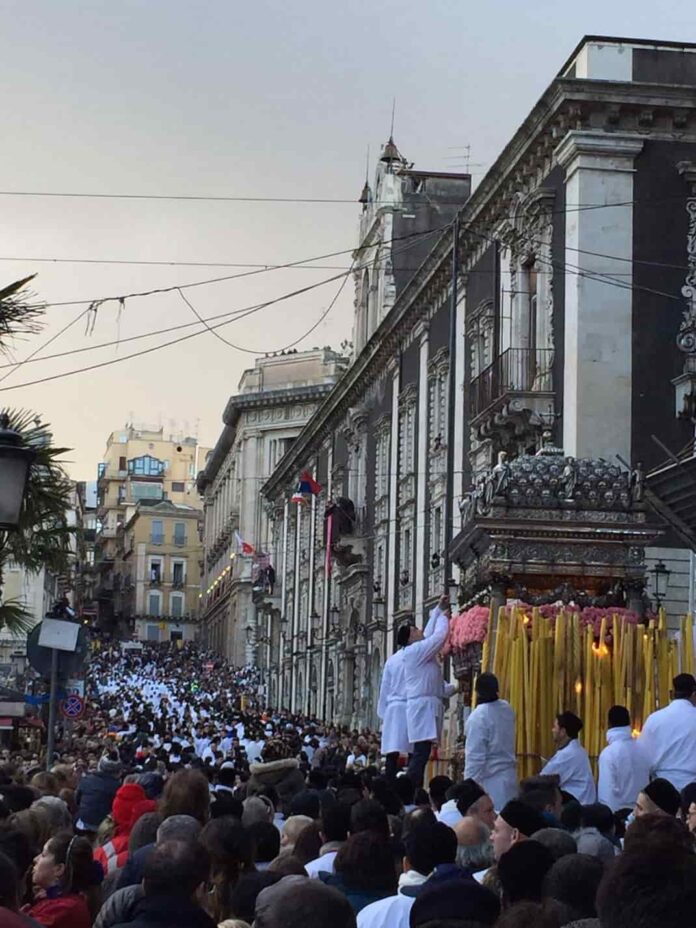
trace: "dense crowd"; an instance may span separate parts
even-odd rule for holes
[[[406,774],[385,775],[375,733],[340,729],[264,707],[256,669],[236,669],[191,647],[146,646],[127,650],[112,644],[96,652],[91,663],[87,716],[62,742],[52,771],[39,770],[32,752],[15,752],[0,767],[0,928],[215,928],[408,928],[559,927],[666,928],[692,924],[696,910],[696,782],[679,791],[663,776],[641,785],[633,808],[617,809],[593,801],[583,804],[562,785],[560,773],[548,773],[516,783],[514,797],[499,805],[478,779],[437,776],[420,790]],[[572,721],[563,714],[555,723],[567,739]]]

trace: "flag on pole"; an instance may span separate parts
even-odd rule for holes
[[[239,553],[243,555],[253,555],[255,551],[252,545],[245,541],[236,530],[234,533],[235,538],[238,548]]]
[[[296,491],[291,498],[291,503],[305,503],[313,496],[317,496],[322,492],[322,487],[312,476],[306,469],[301,473]]]

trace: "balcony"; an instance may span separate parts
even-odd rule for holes
[[[480,437],[487,437],[497,426],[516,425],[515,420],[522,420],[528,423],[534,417],[540,425],[546,416],[552,418],[554,400],[552,370],[554,355],[553,349],[527,348],[510,348],[500,355],[472,381],[469,391],[469,415],[471,423],[478,429]]]

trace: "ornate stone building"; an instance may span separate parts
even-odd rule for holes
[[[224,427],[215,447],[209,454],[197,481],[198,491],[204,497],[203,552],[201,620],[203,640],[211,647],[226,655],[235,665],[242,665],[255,656],[257,605],[269,571],[277,570],[271,552],[264,548],[259,490],[346,367],[348,360],[326,348],[258,358],[253,368],[245,371],[239,383],[239,393],[229,399],[222,416]],[[277,595],[265,597],[257,622],[262,623],[277,606]],[[243,553],[238,537],[254,549],[254,555]],[[264,637],[260,623],[258,638]]]
[[[674,616],[686,610],[694,583],[689,536],[667,520],[672,500],[660,502],[660,487],[651,475],[662,467],[666,453],[692,455],[696,397],[693,351],[693,164],[696,160],[696,45],[584,37],[470,197],[466,179],[415,173],[390,140],[379,164],[374,198],[368,186],[362,194],[361,248],[357,253],[354,362],[306,426],[262,490],[267,503],[266,541],[282,570],[278,621],[267,630],[266,660],[273,702],[324,712],[351,725],[373,721],[380,667],[393,647],[395,627],[409,615],[421,623],[442,589],[448,552],[460,561],[460,598],[476,593],[494,594],[491,575],[476,574],[476,547],[469,535],[477,520],[488,524],[487,556],[509,566],[504,595],[540,576],[550,593],[571,573],[577,584],[592,574],[590,595],[642,602],[641,588],[658,558],[671,570],[665,604]],[[418,231],[446,227],[399,277],[395,251],[406,244],[404,225],[414,221],[420,195],[434,210]],[[310,467],[325,490],[308,508],[288,504],[298,473]],[[547,493],[557,494],[542,527],[528,528]],[[578,535],[571,551],[558,527],[570,511]],[[497,487],[498,466],[511,466],[514,479]],[[536,545],[539,570],[526,571]]]

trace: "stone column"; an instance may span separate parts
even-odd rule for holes
[[[415,620],[421,628],[424,624],[424,604],[426,541],[426,502],[428,467],[428,364],[429,342],[428,327],[422,323],[416,335],[420,340],[419,363],[417,432],[416,506],[414,527],[415,533]]]
[[[567,134],[556,150],[556,160],[566,171],[565,261],[566,265],[563,445],[566,453],[575,457],[594,456],[613,460],[617,452],[630,461],[631,453],[632,357],[632,293],[630,287],[621,286],[628,263],[633,256],[633,187],[634,159],[643,147],[643,140],[634,135],[596,131],[573,130]]]
[[[400,373],[398,364],[394,363],[392,367],[392,396],[388,491],[388,510],[389,516],[386,593],[387,637],[387,658],[393,653],[393,623],[396,597],[398,588],[397,581],[396,543],[397,531],[398,473],[399,435],[399,407]]]

